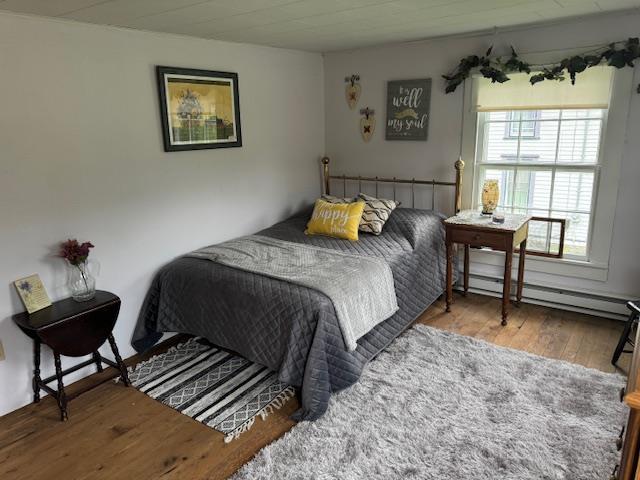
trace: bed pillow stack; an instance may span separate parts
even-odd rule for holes
[[[335,204],[344,203],[351,203],[355,201],[363,201],[365,204],[361,220],[359,226],[359,231],[376,235],[380,235],[384,226],[392,211],[400,205],[400,202],[386,199],[381,199],[361,193],[356,198],[348,198],[336,197],[329,195],[322,195],[322,199],[326,202]]]

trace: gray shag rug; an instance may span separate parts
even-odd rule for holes
[[[624,384],[624,377],[492,345],[482,341],[417,325],[403,335],[368,365],[357,384],[335,395],[326,414],[318,421],[300,423],[280,439],[263,449],[234,475],[234,479],[379,479],[534,480],[599,480],[607,478],[618,460],[615,441],[625,420],[626,409],[618,399],[619,388]]]

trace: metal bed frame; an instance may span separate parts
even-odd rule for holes
[[[432,209],[435,210],[435,191],[437,186],[454,187],[454,211],[456,215],[461,210],[462,196],[462,185],[465,163],[460,157],[454,164],[455,172],[455,181],[423,180],[413,178],[408,179],[362,176],[334,175],[330,173],[330,158],[326,156],[321,159],[323,180],[323,189],[325,194],[331,194],[331,180],[343,181],[343,196],[346,196],[346,187],[347,181],[357,181],[359,190],[361,191],[363,182],[375,183],[376,196],[378,196],[378,187],[380,183],[393,185],[393,199],[396,200],[396,185],[411,185],[411,206],[415,209],[415,185],[432,186]],[[530,220],[537,222],[558,223],[560,227],[560,233],[558,253],[554,253],[535,250],[526,250],[527,255],[532,255],[553,258],[563,258],[564,249],[566,219],[534,216]]]

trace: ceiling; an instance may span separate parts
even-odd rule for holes
[[[323,52],[487,30],[491,28],[540,23],[611,11],[633,9],[640,11],[640,0],[0,0],[0,10],[56,17],[99,24],[113,25],[151,31],[174,33],[206,38]]]

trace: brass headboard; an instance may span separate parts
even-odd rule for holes
[[[457,214],[461,209],[462,181],[465,162],[460,158],[453,164],[456,172],[455,181],[420,180],[414,179],[400,179],[396,178],[372,177],[337,175],[330,175],[330,168],[329,170],[330,159],[326,156],[321,159],[323,170],[323,185],[325,194],[330,194],[330,180],[343,180],[343,185],[344,195],[346,195],[346,181],[358,181],[360,190],[362,182],[374,182],[376,186],[376,195],[377,197],[379,183],[393,183],[394,195],[395,198],[395,188],[397,184],[407,184],[411,185],[411,189],[412,207],[415,207],[415,194],[414,189],[415,185],[428,185],[432,186],[432,206],[435,210],[435,186],[449,186],[455,188],[454,211]]]
[[[389,183],[393,184],[393,195],[395,201],[396,189],[396,184],[407,184],[411,185],[411,196],[412,208],[415,208],[415,194],[414,189],[415,185],[428,185],[432,186],[432,207],[435,211],[435,186],[450,186],[455,188],[454,211],[457,214],[461,209],[462,185],[463,172],[465,164],[461,157],[454,164],[456,173],[454,182],[431,180],[401,179],[396,178],[372,177],[337,175],[330,175],[330,168],[329,170],[330,159],[326,156],[321,159],[323,171],[323,185],[324,193],[330,194],[330,180],[341,180],[343,183],[343,196],[346,196],[346,181],[358,181],[361,192],[361,182],[374,182],[376,186],[376,196],[378,196],[378,183]],[[566,222],[566,219],[535,216],[531,218],[531,222],[545,222],[550,224],[558,223],[560,227],[558,253],[552,253],[550,244],[547,251],[540,251],[527,249],[527,254],[555,258],[563,258]]]

